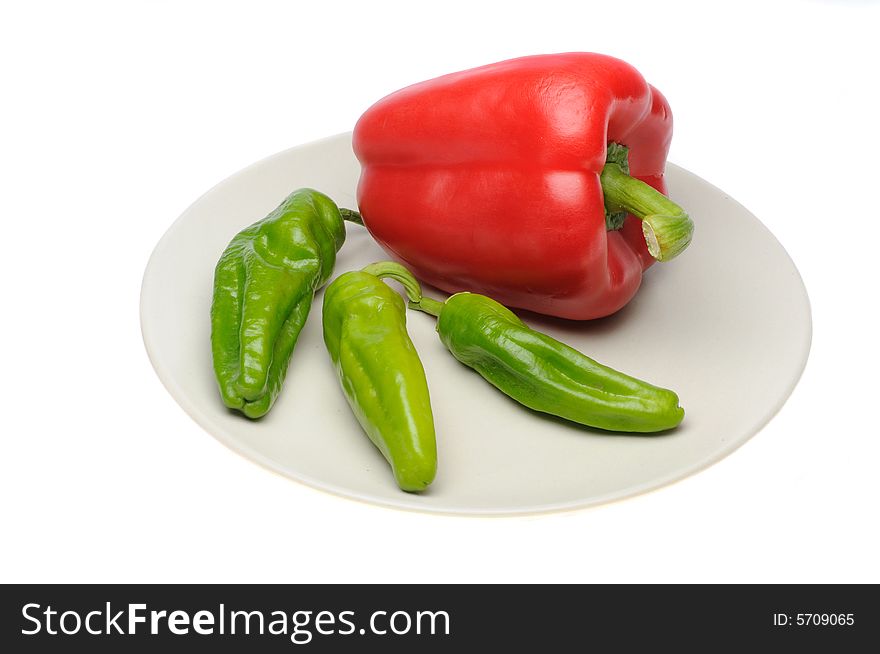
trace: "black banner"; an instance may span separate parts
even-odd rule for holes
[[[850,651],[858,643],[878,642],[880,610],[876,586],[812,585],[764,586],[742,585],[509,585],[481,586],[415,585],[195,585],[66,585],[2,586],[0,647],[7,652],[63,652],[77,647],[89,652],[121,652],[131,645],[161,651],[330,652],[380,648],[386,651],[442,652],[453,646],[486,643],[516,651],[554,647],[588,648],[605,643],[619,651],[658,646],[705,651],[741,646],[836,648],[828,651]]]

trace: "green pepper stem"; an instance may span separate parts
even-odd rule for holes
[[[604,195],[606,210],[610,212],[625,211],[642,220],[643,232],[649,252],[657,261],[668,261],[682,252],[691,242],[694,226],[688,214],[677,204],[649,185],[627,174],[619,164],[610,160],[604,166],[600,179]]]
[[[355,210],[344,208],[339,208],[340,213],[343,219],[343,220],[357,224],[363,226],[364,224],[361,214]]]
[[[370,264],[362,268],[362,272],[370,274],[380,279],[392,279],[401,283],[406,291],[409,300],[416,303],[422,300],[422,294],[421,287],[419,283],[409,270],[400,264],[392,261],[383,261]]]
[[[410,301],[408,304],[409,308],[415,310],[424,312],[435,317],[439,317],[445,303],[429,297],[424,296],[418,301]]]

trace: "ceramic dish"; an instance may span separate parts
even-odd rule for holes
[[[428,491],[420,495],[405,494],[396,488],[388,465],[360,429],[341,392],[321,338],[321,292],[298,342],[284,389],[271,413],[255,423],[223,408],[212,373],[209,339],[209,312],[214,264],[232,236],[276,207],[291,190],[308,185],[329,194],[339,205],[354,208],[359,168],[346,133],[279,153],[229,177],[201,197],[174,223],[156,247],[145,272],[140,303],[144,341],[156,371],[174,398],[205,430],[237,452],[283,475],[326,491],[383,505],[433,512],[476,514],[514,514],[569,509],[610,501],[657,488],[705,468],[744,444],[778,411],[794,387],[807,360],[811,335],[810,307],[801,278],[782,246],[754,216],[723,192],[672,163],[667,170],[669,194],[692,214],[697,227],[692,247],[674,262],[650,268],[636,297],[625,309],[606,319],[578,324],[523,313],[525,321],[612,367],[677,391],[687,412],[680,428],[661,436],[612,435],[586,429],[523,409],[452,358],[438,341],[430,315],[408,314],[408,326],[428,376],[438,440],[438,475]],[[348,224],[348,239],[339,254],[335,275],[387,257],[362,228]],[[444,295],[427,287],[436,298]]]

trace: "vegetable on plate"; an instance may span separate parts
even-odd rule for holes
[[[238,233],[226,247],[215,268],[211,317],[211,344],[214,372],[224,404],[250,418],[259,418],[270,410],[282,387],[296,342],[308,316],[315,291],[325,283],[333,272],[337,253],[345,239],[344,219],[360,223],[357,212],[338,208],[329,197],[313,189],[302,188],[293,192],[268,216]]]
[[[254,419],[267,414],[280,393],[291,357],[317,291],[329,280],[345,238],[345,220],[365,225],[374,239],[399,262],[383,261],[338,276],[325,290],[322,314],[323,338],[344,396],[362,429],[388,462],[397,484],[403,491],[422,492],[435,480],[438,450],[426,372],[406,328],[407,307],[435,316],[438,335],[451,354],[505,394],[530,409],[594,428],[616,432],[657,433],[677,427],[685,416],[676,393],[612,369],[561,342],[526,325],[508,306],[581,321],[606,316],[626,305],[639,289],[643,272],[655,262],[673,260],[691,243],[694,225],[686,211],[666,196],[664,169],[672,131],[671,112],[665,98],[626,62],[600,54],[568,53],[515,59],[429,80],[391,94],[366,111],[355,127],[352,145],[362,167],[357,192],[360,213],[339,207],[327,196],[311,188],[296,189],[269,215],[235,235],[216,264],[211,311],[211,348],[215,376],[224,405]],[[444,302],[423,296],[419,279],[452,293]],[[384,282],[390,279],[403,284],[409,302]]]
[[[419,285],[406,269],[394,262],[379,262],[360,270],[344,273],[331,283],[325,291],[323,307],[323,331],[325,343],[346,399],[364,431],[390,464],[397,484],[403,491],[422,492],[434,479],[437,463],[434,423],[427,382],[422,363],[406,330],[406,305],[402,297],[381,280],[387,277],[403,283],[412,301],[422,298]]]
[[[672,116],[667,100],[628,63],[597,53],[569,53],[524,57],[439,77],[402,89],[377,102],[364,113],[354,128],[353,147],[362,167],[357,194],[362,221],[378,243],[424,281],[449,292],[480,291],[506,305],[570,319],[591,319],[613,314],[636,294],[644,271],[656,261],[666,261],[678,255],[692,239],[693,223],[684,210],[665,196],[664,167],[672,133]]]
[[[530,409],[558,416],[583,425],[613,431],[650,433],[667,430],[677,426],[685,416],[674,391],[658,387],[602,365],[567,345],[529,327],[509,309],[484,295],[463,292],[451,296],[444,303],[424,296],[417,302],[410,301],[409,307],[438,317],[436,329],[442,342],[457,360],[476,371],[486,380],[504,393]]]

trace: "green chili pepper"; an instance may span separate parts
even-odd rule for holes
[[[423,367],[406,329],[406,305],[401,296],[382,282],[381,278],[390,277],[403,283],[411,300],[420,300],[421,292],[417,282],[405,268],[392,262],[382,262],[340,276],[326,288],[323,306],[323,328],[324,340],[347,400],[364,431],[390,464],[397,484],[404,491],[423,491],[435,477],[437,459],[434,426],[427,383]]]
[[[589,426],[613,431],[654,432],[673,428],[682,421],[684,413],[674,392],[654,386],[600,364],[572,348],[527,326],[511,311],[486,296],[466,292],[452,295],[444,304],[426,297],[417,302],[410,302],[410,307],[438,317],[437,330],[442,341],[456,359],[475,370],[498,389],[527,407]]]
[[[223,401],[230,408],[239,410],[250,418],[258,418],[269,411],[281,389],[298,336],[307,318],[316,289],[324,284],[332,273],[337,252],[345,240],[344,219],[359,222],[358,214],[349,210],[340,210],[327,195],[305,188],[294,191],[268,216],[238,233],[223,252],[215,269],[213,299],[211,310],[211,341],[214,371]]]

